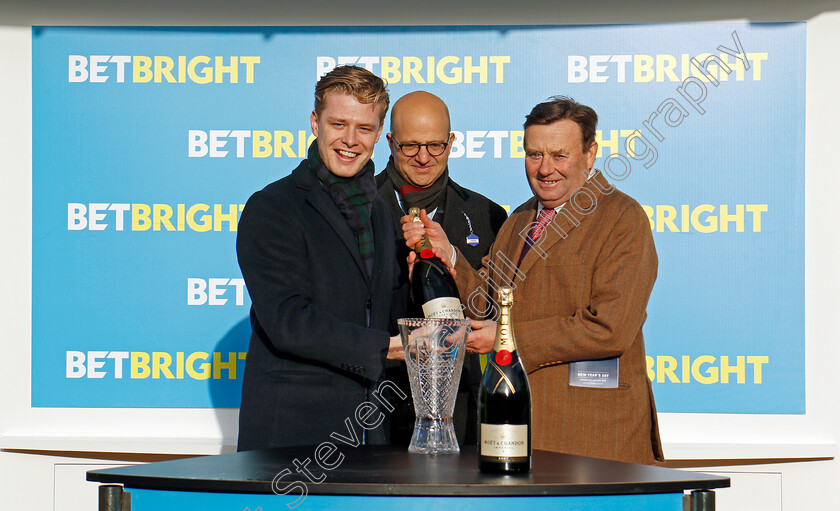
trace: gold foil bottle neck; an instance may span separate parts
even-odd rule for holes
[[[505,286],[500,287],[498,292],[499,298],[499,304],[504,307],[504,306],[508,306],[508,307],[513,305],[513,292],[511,287]]]
[[[494,348],[497,352],[501,350],[516,351],[515,339],[512,326],[511,317],[511,307],[513,303],[513,297],[512,288],[507,286],[501,286],[498,291],[498,295],[500,307],[500,313],[498,321]]]
[[[422,258],[427,259],[433,256],[433,248],[427,236],[424,234],[419,242],[415,246],[415,250]],[[407,214],[412,217],[414,222],[422,222],[419,216],[420,214],[420,209],[416,207],[410,207]]]

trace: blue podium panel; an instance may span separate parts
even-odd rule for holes
[[[683,493],[655,494],[570,496],[466,497],[442,496],[438,497],[418,496],[360,496],[248,494],[171,491],[140,489],[131,489],[131,511],[179,511],[199,509],[203,511],[283,511],[291,509],[302,511],[315,511],[345,509],[396,511],[426,511],[440,509],[454,509],[466,511],[508,511],[512,509],[533,511],[548,510],[573,511],[682,511]]]

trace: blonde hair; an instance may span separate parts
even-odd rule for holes
[[[373,104],[380,107],[380,125],[384,121],[390,102],[386,84],[382,79],[364,68],[350,65],[344,65],[335,68],[320,79],[316,85],[315,94],[315,113],[320,115],[324,107],[326,95],[332,92],[352,95],[360,102],[366,104]]]

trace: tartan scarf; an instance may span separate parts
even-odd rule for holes
[[[330,196],[346,220],[355,235],[361,256],[370,275],[372,273],[374,253],[374,242],[371,215],[373,202],[377,194],[377,189],[374,177],[374,164],[370,159],[361,171],[351,178],[346,178],[334,175],[322,162],[318,149],[316,139],[310,146],[308,152],[308,162],[310,168],[327,189]]]
[[[435,182],[425,188],[418,187],[410,183],[400,172],[395,166],[392,157],[389,161],[385,169],[386,174],[400,195],[406,213],[411,207],[417,207],[425,210],[429,214],[440,205],[444,198],[444,194],[448,181],[448,166]]]

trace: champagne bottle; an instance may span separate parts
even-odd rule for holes
[[[526,472],[531,469],[531,397],[528,379],[516,346],[511,320],[511,308],[513,304],[512,288],[502,286],[499,290],[500,317],[498,322],[494,346],[489,355],[479,392],[479,452],[478,463],[480,471],[505,473]]]
[[[435,256],[428,238],[424,235],[415,247],[417,258],[412,273],[410,285],[411,300],[414,312],[418,317],[437,318],[464,319],[459,293],[453,277],[444,263]],[[419,222],[419,208],[409,208],[409,215],[413,217],[415,222]]]

